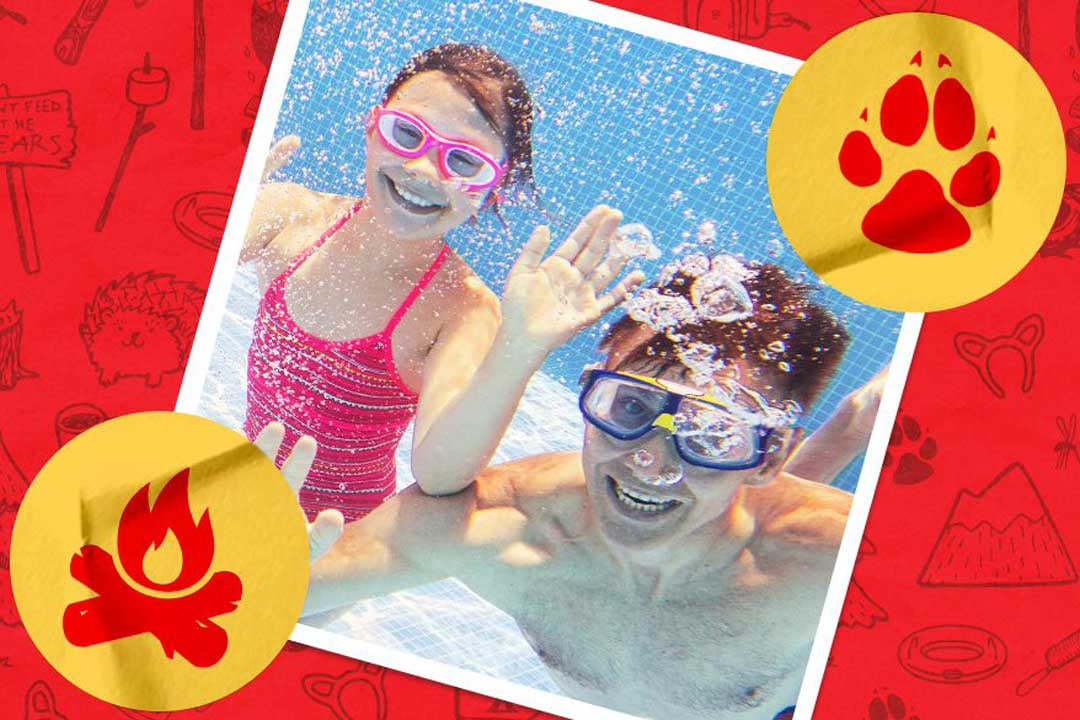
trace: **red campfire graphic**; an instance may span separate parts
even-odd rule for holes
[[[122,513],[118,528],[117,545],[120,562],[127,575],[144,588],[174,594],[170,598],[151,595],[128,584],[121,576],[111,555],[99,546],[87,545],[71,558],[70,572],[73,577],[98,595],[66,607],[63,619],[64,636],[74,645],[84,647],[147,633],[155,635],[169,659],[178,653],[196,667],[210,667],[221,659],[228,646],[227,632],[209,619],[235,611],[242,594],[242,583],[233,572],[216,572],[198,590],[192,590],[210,569],[214,553],[214,538],[208,509],[196,523],[187,501],[189,469],[185,469],[169,480],[151,508],[149,483],[142,487],[130,500]],[[182,567],[172,582],[160,583],[147,577],[143,564],[147,551],[161,547],[170,531],[182,551]]]

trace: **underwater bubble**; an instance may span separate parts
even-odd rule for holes
[[[697,241],[704,246],[711,246],[715,243],[717,236],[717,227],[715,221],[707,220],[700,224],[697,230]]]
[[[767,244],[766,251],[769,256],[775,259],[781,257],[784,252],[784,245],[778,238],[772,238]]]
[[[657,260],[662,254],[660,248],[655,244],[653,235],[650,229],[643,224],[635,223],[620,226],[616,232],[616,239],[615,246],[618,252],[629,258],[643,258],[647,260]]]
[[[635,466],[644,468],[652,465],[655,460],[655,457],[652,453],[645,449],[639,449],[633,453],[632,460]]]
[[[730,275],[715,270],[711,270],[697,279],[691,287],[691,300],[698,313],[702,318],[718,322],[734,322],[751,316],[753,312],[753,305],[749,294],[739,281]]]
[[[770,352],[779,353],[785,352],[786,346],[784,342],[779,340],[777,340],[770,343],[767,347]]]
[[[664,331],[692,321],[696,318],[696,313],[685,297],[664,295],[655,288],[645,288],[623,304],[629,316],[638,321],[645,323],[655,330]]]
[[[789,363],[785,361],[780,361],[777,366],[780,371],[787,373],[791,371],[791,367]]]

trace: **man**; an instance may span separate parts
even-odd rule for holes
[[[744,268],[736,288],[714,270],[679,271],[665,283],[645,290],[603,341],[605,366],[585,372],[580,406],[587,424],[583,451],[533,457],[486,469],[471,487],[452,497],[429,497],[411,488],[341,532],[340,518],[324,514],[311,526],[313,556],[331,550],[314,565],[306,612],[312,613],[451,576],[512,616],[560,686],[573,697],[629,713],[657,718],[762,719],[787,716],[797,694],[851,502],[849,493],[782,472],[800,437],[790,422],[791,400],[808,409],[835,371],[848,339],[834,315],[809,300],[807,290],[770,264]],[[301,482],[314,444],[300,442],[283,469],[294,486]],[[753,313],[740,318],[717,311],[726,294],[745,291]],[[272,458],[281,430],[272,426],[257,441]],[[678,307],[677,322],[657,321],[649,307]]]

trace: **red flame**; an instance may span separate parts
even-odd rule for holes
[[[201,579],[209,569],[214,555],[214,538],[208,510],[204,511],[196,525],[188,503],[188,483],[189,469],[184,469],[167,482],[151,509],[149,501],[150,485],[145,485],[132,498],[123,511],[118,528],[117,543],[119,558],[126,573],[139,584],[160,591],[174,591],[191,587]],[[183,560],[181,570],[175,579],[163,585],[146,577],[143,565],[146,553],[152,548],[159,549],[171,529],[181,549]]]
[[[70,575],[97,595],[72,603],[65,608],[63,622],[64,636],[74,645],[84,647],[147,633],[155,635],[169,659],[178,653],[196,667],[211,667],[222,658],[228,648],[228,633],[209,619],[235,611],[243,593],[242,582],[234,572],[216,571],[205,584],[183,596],[166,598],[152,596],[132,587],[121,575],[111,555],[98,545],[85,545],[71,558]],[[214,541],[208,510],[195,523],[187,499],[189,469],[185,469],[170,479],[151,508],[149,501],[149,484],[137,491],[122,511],[117,534],[117,544],[122,567],[135,582],[162,591],[173,591],[192,587],[205,576],[213,560]],[[148,551],[161,546],[170,531],[175,535],[182,553],[182,566],[176,578],[167,584],[156,583],[145,576],[143,562]]]

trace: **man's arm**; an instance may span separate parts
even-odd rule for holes
[[[852,495],[844,491],[782,473],[771,485],[748,489],[747,505],[759,530],[755,553],[760,569],[768,575],[795,581],[808,589],[819,588],[822,592],[827,587],[851,507]]]

